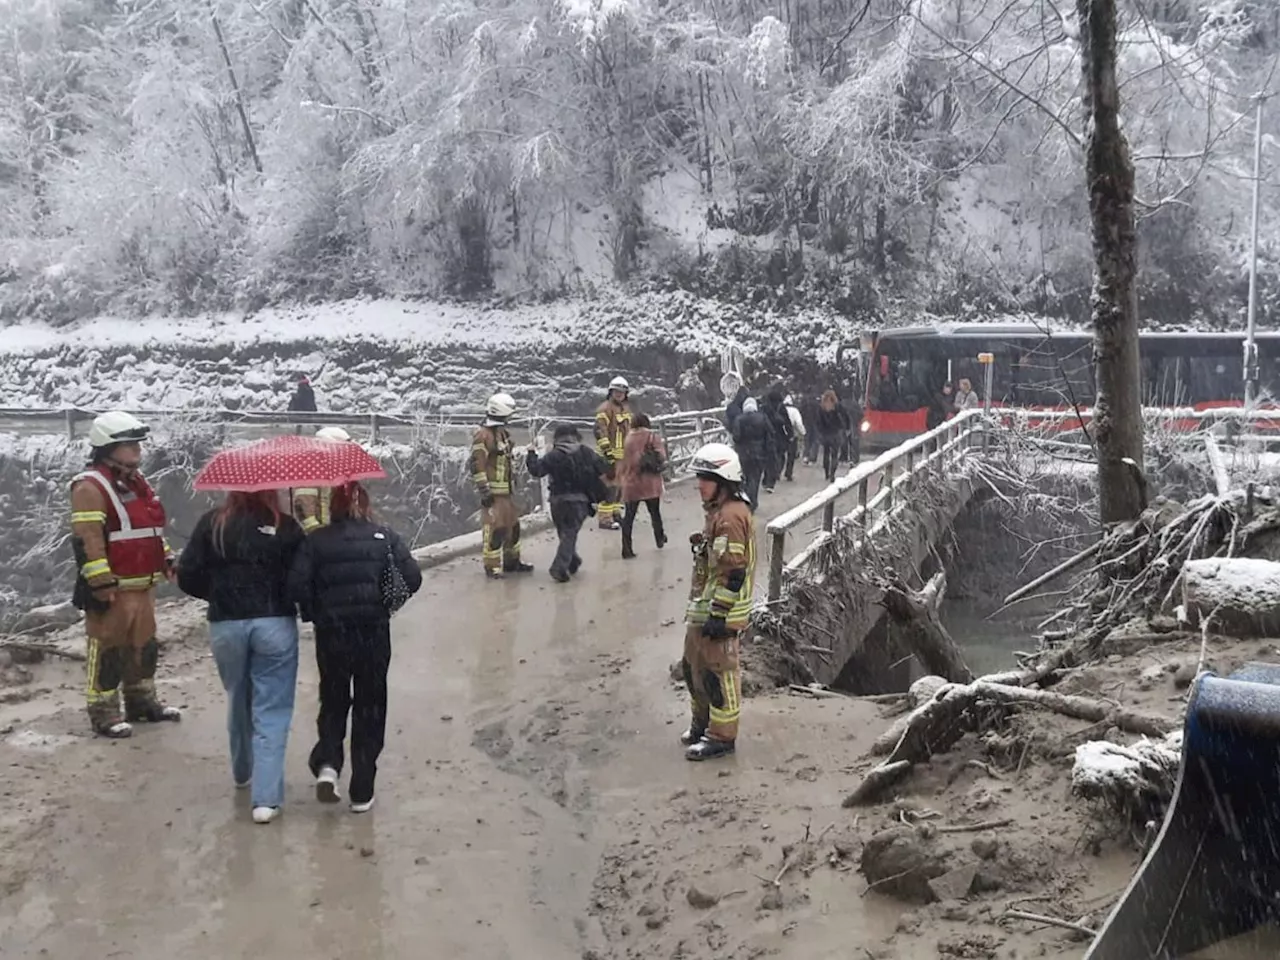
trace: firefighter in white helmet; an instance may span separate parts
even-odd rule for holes
[[[474,435],[471,451],[472,478],[480,498],[482,518],[482,555],[485,574],[492,579],[501,579],[505,573],[528,573],[534,568],[521,560],[519,511],[513,498],[514,489],[512,441],[506,425],[515,413],[516,401],[508,394],[499,391],[490,397],[486,405],[484,422]]]
[[[180,721],[179,711],[158,701],[154,682],[159,650],[156,635],[154,587],[174,575],[174,558],[164,535],[167,513],[140,471],[141,445],[149,429],[129,413],[114,411],[96,417],[89,431],[91,454],[86,470],[73,479],[70,491],[72,540],[79,572],[72,602],[84,611],[88,643],[86,698],[91,725],[98,734],[116,739],[132,734],[131,722]]]
[[[694,564],[686,622],[682,672],[691,697],[691,725],[681,738],[688,759],[698,761],[734,753],[740,706],[739,650],[741,637],[748,625],[752,605],[755,559],[755,532],[753,514],[741,489],[743,470],[736,451],[724,443],[710,443],[697,450],[689,467],[696,476],[706,516],[704,530],[691,536]]]
[[[610,470],[605,479],[609,495],[608,501],[599,503],[597,507],[598,524],[601,529],[620,529],[620,515],[623,509],[620,500],[617,472],[618,466],[623,458],[625,441],[631,425],[632,413],[629,402],[629,384],[625,378],[618,376],[611,380],[606,397],[595,413],[594,431],[598,450],[610,466]]]
[[[331,488],[310,487],[294,489],[292,493],[292,512],[305,532],[310,533],[329,524]],[[315,435],[317,439],[335,442],[353,442],[346,429],[336,426],[327,426],[317,431]]]

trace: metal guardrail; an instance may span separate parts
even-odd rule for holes
[[[859,465],[821,491],[775,518],[766,528],[770,540],[767,600],[774,601],[781,597],[784,572],[796,569],[810,556],[817,545],[830,536],[836,525],[835,506],[840,497],[856,489],[858,493],[858,506],[841,518],[845,523],[859,522],[864,532],[868,529],[875,511],[882,506],[890,514],[895,508],[895,492],[908,489],[914,475],[923,469],[940,468],[985,425],[986,417],[983,410],[966,410],[934,429],[909,440],[868,462]],[[791,528],[822,511],[822,532],[789,564],[785,559],[787,536]],[[881,481],[875,495],[869,496],[870,482],[879,475]]]

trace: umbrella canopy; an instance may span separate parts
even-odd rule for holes
[[[355,481],[385,477],[386,473],[377,461],[357,443],[333,441],[285,434],[217,453],[197,474],[193,486],[197,490],[254,491],[307,486],[332,487]]]

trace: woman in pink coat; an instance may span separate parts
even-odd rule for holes
[[[656,546],[662,549],[666,541],[660,509],[660,504],[664,489],[663,472],[666,467],[666,451],[660,436],[651,430],[651,421],[644,413],[636,413],[633,418],[631,429],[626,437],[620,471],[622,497],[625,507],[622,522],[622,555],[624,559],[634,558],[632,534],[634,522],[640,503],[644,502],[651,518]]]

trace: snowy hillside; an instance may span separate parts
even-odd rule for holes
[[[722,348],[732,340],[761,360],[831,361],[837,345],[857,337],[855,323],[816,310],[786,314],[727,305],[683,293],[609,297],[500,310],[407,301],[370,301],[370,299],[294,309],[268,308],[247,317],[232,314],[141,320],[100,319],[63,328],[31,323],[5,329],[0,339],[0,407],[282,409],[300,372],[311,376],[324,409],[419,413],[475,405],[499,386],[542,412],[568,412],[598,401],[601,386],[620,371],[634,381],[638,395],[655,408],[674,404],[673,387],[699,361],[717,361]],[[718,378],[718,363],[703,362],[703,371]]]

